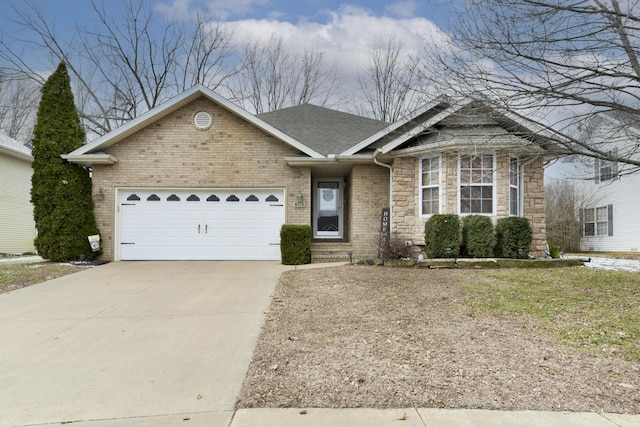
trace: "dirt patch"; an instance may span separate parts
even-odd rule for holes
[[[522,317],[471,316],[461,283],[482,277],[483,271],[463,271],[346,266],[341,268],[291,271],[284,274],[278,286],[236,407],[364,407],[387,408],[420,407],[495,409],[500,410],[599,411],[640,414],[640,364],[616,358],[582,352],[549,335],[537,321]]]

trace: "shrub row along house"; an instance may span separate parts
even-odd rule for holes
[[[382,230],[389,230],[391,238],[409,247],[417,257],[424,243],[424,224],[434,213],[479,214],[492,217],[522,216],[530,220],[533,230],[532,255],[544,256],[545,234],[543,164],[552,151],[550,141],[521,119],[477,99],[436,99],[398,123],[386,123],[313,105],[303,105],[254,116],[203,86],[196,86],[156,108],[63,157],[72,162],[92,167],[96,219],[100,230],[104,260],[169,260],[192,259],[231,260],[280,260],[279,231],[283,223],[312,225],[312,261],[347,259],[350,252],[354,259],[378,258]]]

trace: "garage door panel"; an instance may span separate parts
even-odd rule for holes
[[[144,259],[165,260],[191,259],[232,260],[237,259],[280,260],[279,237],[280,228],[284,221],[283,190],[158,190],[148,189],[121,192],[120,226],[120,258],[124,260]]]

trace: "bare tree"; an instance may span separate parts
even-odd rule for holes
[[[578,252],[580,249],[580,240],[581,234],[579,216],[579,210],[583,205],[579,191],[571,181],[565,180],[555,180],[545,186],[545,207],[547,239],[553,243],[560,246],[564,250],[568,252]]]
[[[359,74],[358,79],[362,95],[365,100],[364,105],[359,108],[361,114],[373,117],[381,121],[394,122],[416,108],[422,99],[418,90],[419,81],[416,73],[419,62],[418,58],[403,51],[403,45],[392,35],[385,40],[378,41],[374,48],[369,52],[369,56],[363,73]]]
[[[640,5],[636,2],[623,2],[619,0],[570,1],[564,0],[472,0],[465,3],[465,10],[460,12],[457,25],[450,31],[451,43],[443,50],[427,52],[423,77],[439,84],[449,93],[474,91],[526,117],[535,116],[538,123],[549,131],[561,131],[564,135],[556,140],[563,152],[577,154],[605,160],[626,163],[638,169],[640,165],[640,140],[632,138],[626,148],[613,155],[607,144],[591,144],[580,138],[580,127],[593,116],[605,112],[615,112],[621,119],[622,127],[636,122],[640,114],[640,39],[638,35]]]
[[[40,87],[35,81],[21,79],[23,80],[16,80],[0,81],[0,128],[5,134],[14,139],[25,143],[30,141],[32,129],[35,122],[36,114],[40,95],[39,91]]]
[[[16,8],[15,22],[32,35],[30,39],[0,42],[0,58],[6,65],[4,70],[12,76],[31,78],[42,83],[46,77],[35,71],[34,66],[23,59],[22,49],[31,49],[40,51],[49,56],[52,64],[62,61],[66,63],[74,85],[81,118],[88,131],[100,135],[152,108],[192,84],[203,83],[214,89],[225,79],[224,60],[229,54],[230,33],[223,24],[210,23],[205,14],[197,15],[195,23],[175,20],[160,20],[155,13],[150,0],[123,0],[119,16],[111,15],[103,1],[91,0],[93,17],[82,25],[78,25],[69,40],[65,40],[55,31],[55,26],[33,2],[26,2],[22,8]]]
[[[239,71],[230,87],[233,98],[247,109],[257,114],[306,103],[312,103],[325,106],[338,90],[339,85],[336,68],[326,64],[324,51],[306,50],[301,55],[290,51],[281,37],[273,35],[267,41],[251,40],[241,45],[240,52],[242,57]]]

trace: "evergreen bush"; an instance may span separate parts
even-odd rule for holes
[[[286,224],[281,227],[280,236],[281,259],[283,265],[296,265],[307,264],[311,262],[311,241],[312,231],[310,225],[304,225]]]
[[[492,257],[495,243],[495,237],[493,224],[490,217],[481,215],[469,215],[462,218],[462,237],[463,255],[476,258],[483,258]]]
[[[549,250],[549,254],[553,259],[557,259],[561,257],[561,248],[560,246],[555,244],[548,239],[547,238],[547,243]]]
[[[496,226],[496,246],[495,250],[496,256],[506,258],[528,258],[529,251],[532,241],[532,229],[528,219],[516,216],[499,219]]]
[[[450,214],[437,214],[432,216],[425,224],[425,253],[428,258],[460,257],[460,221],[458,215]],[[446,251],[450,248],[450,254]]]
[[[69,78],[65,64],[61,63],[57,69],[48,79],[41,89],[42,95],[37,114],[37,119],[33,133],[33,168],[31,198],[34,208],[34,219],[37,231],[37,236],[34,243],[39,255],[46,259],[58,262],[94,258],[99,254],[92,251],[87,237],[98,233],[93,211],[92,190],[91,178],[87,169],[63,160],[60,156],[81,147],[86,137],[75,106]]]

